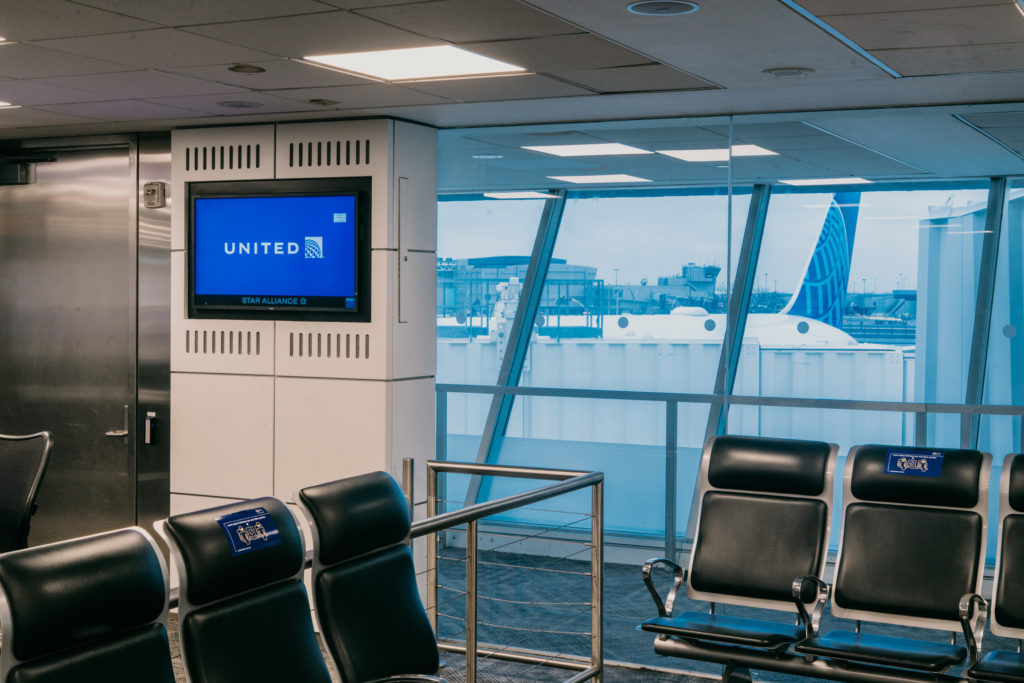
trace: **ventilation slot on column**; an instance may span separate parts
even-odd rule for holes
[[[288,160],[289,167],[330,167],[353,166],[366,166],[371,163],[369,138],[361,140],[336,140],[293,142],[289,143]]]
[[[289,336],[289,356],[304,358],[353,358],[367,360],[370,356],[370,335],[307,333],[299,333],[291,332]]]
[[[260,354],[260,332],[248,332],[232,330],[186,330],[185,337],[185,353],[192,355],[235,355],[248,356]]]
[[[192,171],[250,169],[260,167],[260,144],[255,144],[222,145],[194,146],[185,149],[185,171]]]

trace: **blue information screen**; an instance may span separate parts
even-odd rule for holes
[[[194,236],[194,304],[198,306],[227,306],[235,308],[326,309],[357,309],[357,246],[356,195],[326,195],[321,196],[252,196],[196,198],[193,205]]]

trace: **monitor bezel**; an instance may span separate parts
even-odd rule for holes
[[[227,319],[338,322],[371,322],[371,295],[372,179],[368,176],[339,178],[213,181],[188,183],[187,192],[187,218],[188,244],[186,290],[187,316],[191,319]],[[354,196],[356,205],[356,231],[357,241],[355,255],[356,293],[356,309],[300,309],[270,305],[256,306],[197,304],[195,289],[195,258],[195,203],[197,199],[220,198],[320,196]]]

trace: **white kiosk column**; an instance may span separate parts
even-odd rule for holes
[[[374,470],[386,470],[400,480],[402,459],[425,460],[432,456],[434,440],[437,143],[435,129],[392,120],[368,120],[228,127],[174,131],[172,138],[172,349],[171,512],[176,514],[239,499],[271,495],[287,500],[297,488]],[[312,322],[187,318],[187,183],[236,180],[354,177],[372,178],[371,315],[369,322]],[[414,469],[422,478],[423,466]]]

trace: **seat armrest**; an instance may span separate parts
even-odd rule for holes
[[[977,662],[988,614],[988,602],[979,594],[967,593],[961,597],[959,604],[959,617],[969,653],[969,665],[974,666]]]
[[[660,617],[670,617],[679,588],[685,583],[687,572],[676,563],[666,558],[652,558],[645,562],[642,568],[642,574],[643,580],[654,601]],[[666,599],[663,601],[651,577],[652,569],[659,564],[667,565],[673,569],[673,581]]]
[[[831,590],[830,585],[814,575],[795,578],[792,587],[792,593],[797,609],[801,625],[804,627],[806,639],[817,636],[824,608],[828,601]]]
[[[368,683],[448,683],[445,679],[437,676],[425,674],[399,674],[369,681]]]

